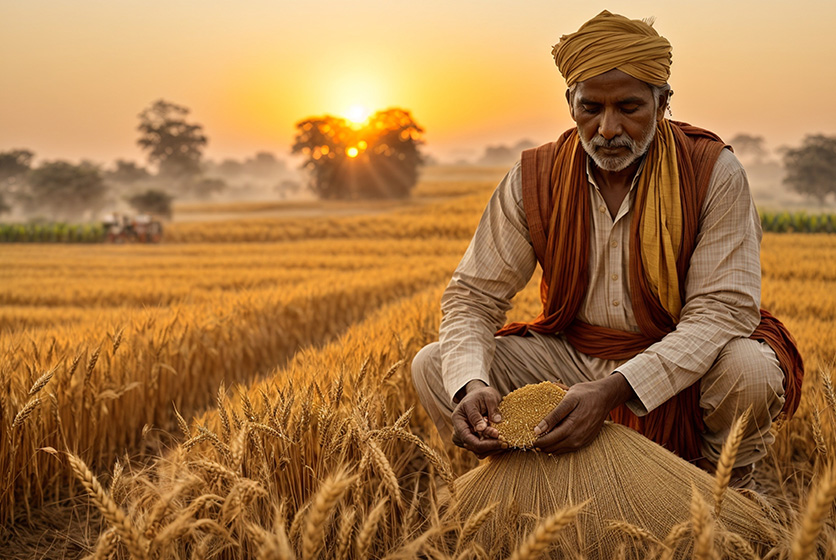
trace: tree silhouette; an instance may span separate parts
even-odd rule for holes
[[[21,197],[25,211],[35,213],[47,213],[51,218],[78,221],[85,215],[91,216],[102,208],[105,202],[104,197],[108,190],[97,166],[87,162],[75,165],[65,161],[56,161],[45,163],[30,172],[28,178],[28,190]]]
[[[744,133],[740,133],[733,137],[729,142],[739,156],[744,156],[749,157],[757,163],[761,163],[767,154],[765,146],[765,139],[761,136],[755,136]]]
[[[814,198],[823,203],[828,195],[836,193],[836,137],[820,135],[808,135],[804,139],[801,147],[785,149],[783,159],[786,172],[783,182],[794,191]]]
[[[353,125],[344,119],[328,115],[304,120],[296,125],[297,133],[292,151],[307,156],[302,167],[311,171],[311,188],[319,197],[327,199],[374,198],[406,198],[417,181],[419,167],[423,161],[419,148],[422,143],[423,130],[412,118],[409,112],[398,108],[377,112],[362,125]]]
[[[191,112],[187,108],[160,99],[139,114],[140,122],[138,129],[141,135],[137,142],[143,149],[148,151],[149,162],[159,164],[159,175],[173,179],[189,179],[199,174],[202,152],[208,141],[201,125],[187,122],[184,118]]]
[[[172,202],[174,197],[167,193],[156,190],[146,190],[148,191],[131,196],[128,201],[132,208],[138,212],[161,216],[170,219],[172,214]]]

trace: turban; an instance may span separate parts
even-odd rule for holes
[[[637,79],[650,84],[660,86],[666,83],[670,74],[671,54],[671,44],[653,29],[652,24],[639,20],[632,20],[620,15],[612,14],[605,10],[582,26],[576,33],[562,36],[558,44],[554,46],[552,52],[557,66],[569,86],[612,70],[617,69]]]

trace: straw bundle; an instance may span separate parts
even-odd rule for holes
[[[474,534],[474,541],[493,557],[506,557],[543,520],[561,509],[587,502],[574,523],[560,532],[549,549],[554,558],[567,557],[581,553],[587,558],[613,559],[627,543],[627,557],[644,557],[649,548],[656,547],[676,558],[691,558],[699,547],[714,549],[723,556],[727,549],[751,546],[756,551],[768,550],[784,537],[784,529],[766,518],[760,506],[732,489],[725,493],[719,517],[715,517],[713,503],[714,478],[628,428],[607,422],[594,443],[576,452],[555,456],[537,451],[512,450],[492,457],[456,480],[454,498],[447,513],[449,521],[464,524],[469,517],[496,503],[494,513]],[[515,405],[503,407],[503,423],[524,424],[533,428],[545,415],[540,405],[535,416],[524,405],[526,400],[542,404],[543,393],[556,394],[555,388],[543,384],[525,387],[508,395],[503,402],[511,401]],[[530,437],[516,429],[505,433],[511,447],[529,447]],[[513,432],[522,439],[512,440],[508,436]]]

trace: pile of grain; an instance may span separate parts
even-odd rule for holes
[[[534,428],[546,415],[558,405],[565,395],[566,391],[554,383],[546,381],[538,384],[527,385],[507,395],[500,404],[499,411],[503,419],[500,423],[496,424],[497,429],[510,447],[522,449],[532,448],[536,439]]]

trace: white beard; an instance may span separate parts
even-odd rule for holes
[[[584,149],[598,167],[606,171],[617,172],[624,170],[646,153],[655,136],[657,123],[654,118],[642,133],[641,137],[636,141],[625,134],[617,136],[609,140],[598,134],[587,142],[579,130],[579,136]],[[598,148],[605,148],[621,147],[628,148],[629,152],[623,156],[608,156],[598,152]]]

